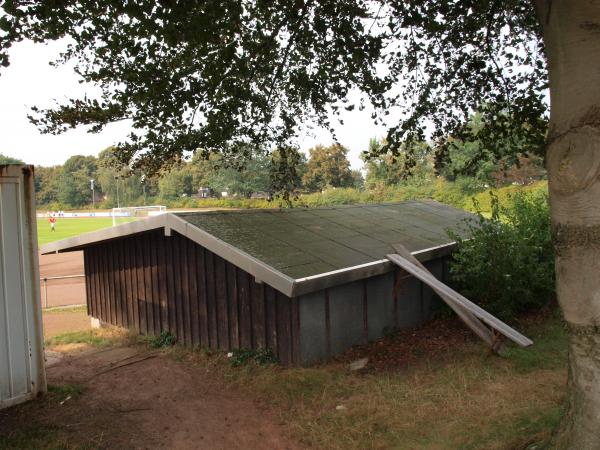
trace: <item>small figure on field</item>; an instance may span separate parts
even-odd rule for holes
[[[54,216],[50,216],[48,220],[50,224],[51,230],[51,232],[54,232],[55,230],[56,218]]]

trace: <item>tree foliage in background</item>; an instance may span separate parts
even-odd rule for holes
[[[361,183],[362,177],[351,170],[350,163],[347,157],[348,153],[348,149],[339,144],[332,144],[328,146],[318,145],[309,150],[309,159],[302,179],[304,187],[310,191],[322,191],[329,187],[351,187]]]
[[[22,160],[8,156],[4,155],[5,154],[0,153],[0,165],[13,164],[25,164]]]
[[[65,163],[57,181],[56,187],[57,191],[57,200],[64,204],[80,207],[91,203],[91,197],[90,180],[97,170],[97,162],[95,157],[91,156],[76,155],[69,158]]]
[[[434,180],[433,159],[433,151],[427,143],[423,142],[417,145],[413,145],[412,151],[410,157],[413,161],[410,165],[410,171],[407,167],[407,162],[408,156],[401,143],[399,150],[383,153],[381,150],[386,144],[385,138],[380,140],[372,138],[369,143],[369,148],[362,156],[365,162],[366,174],[365,182],[367,187],[372,189],[380,185],[389,186],[401,184],[409,181],[414,184],[430,183]]]

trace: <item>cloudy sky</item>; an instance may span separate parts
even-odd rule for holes
[[[54,60],[62,47],[61,43],[41,44],[23,42],[11,48],[11,66],[0,71],[0,153],[21,159],[30,164],[49,166],[63,163],[67,158],[75,154],[96,155],[107,146],[124,139],[130,129],[128,123],[122,122],[109,126],[101,134],[89,134],[83,127],[57,136],[40,134],[34,126],[30,124],[26,117],[30,107],[34,105],[44,107],[67,98],[82,97],[86,92],[92,95],[95,91],[93,87],[80,84],[71,66],[51,67],[49,62]],[[345,124],[336,126],[337,139],[350,150],[350,160],[354,168],[359,168],[362,164],[359,158],[360,152],[367,148],[370,137],[384,135],[384,129],[374,126],[368,111],[360,112],[356,110],[352,112],[345,112],[342,118]],[[333,140],[326,130],[313,130],[312,135],[303,136],[300,143],[303,151],[318,143],[328,144]]]

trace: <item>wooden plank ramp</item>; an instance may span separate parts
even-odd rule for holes
[[[474,333],[488,344],[494,352],[498,353],[502,348],[502,335],[521,346],[526,347],[532,345],[533,341],[528,338],[449,287],[436,278],[403,246],[399,244],[392,245],[398,254],[389,254],[385,257],[392,262],[431,287],[441,298],[461,319]]]

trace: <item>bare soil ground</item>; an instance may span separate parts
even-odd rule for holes
[[[77,312],[66,311],[62,312],[58,311],[53,311],[52,313],[43,313],[44,335],[46,339],[61,334],[71,332],[82,331],[90,329],[90,319],[85,311],[75,311]]]
[[[40,278],[75,275],[84,274],[83,252],[70,252],[66,253],[43,255],[39,255],[40,267]],[[48,307],[60,306],[78,304],[82,304],[86,303],[85,282],[84,278],[72,278],[74,279],[48,280],[47,284],[48,290]],[[41,293],[42,295],[42,303],[44,306],[45,296],[42,283]]]
[[[30,426],[59,433],[58,440],[67,448],[146,449],[297,449],[302,447],[287,437],[287,429],[274,412],[265,405],[225,384],[219,376],[208,369],[180,362],[159,352],[151,352],[140,346],[133,346],[66,354],[56,363],[47,369],[49,385],[63,387],[67,393],[70,386],[82,386],[81,393],[59,397],[50,394],[46,400],[0,411],[0,436]]]

